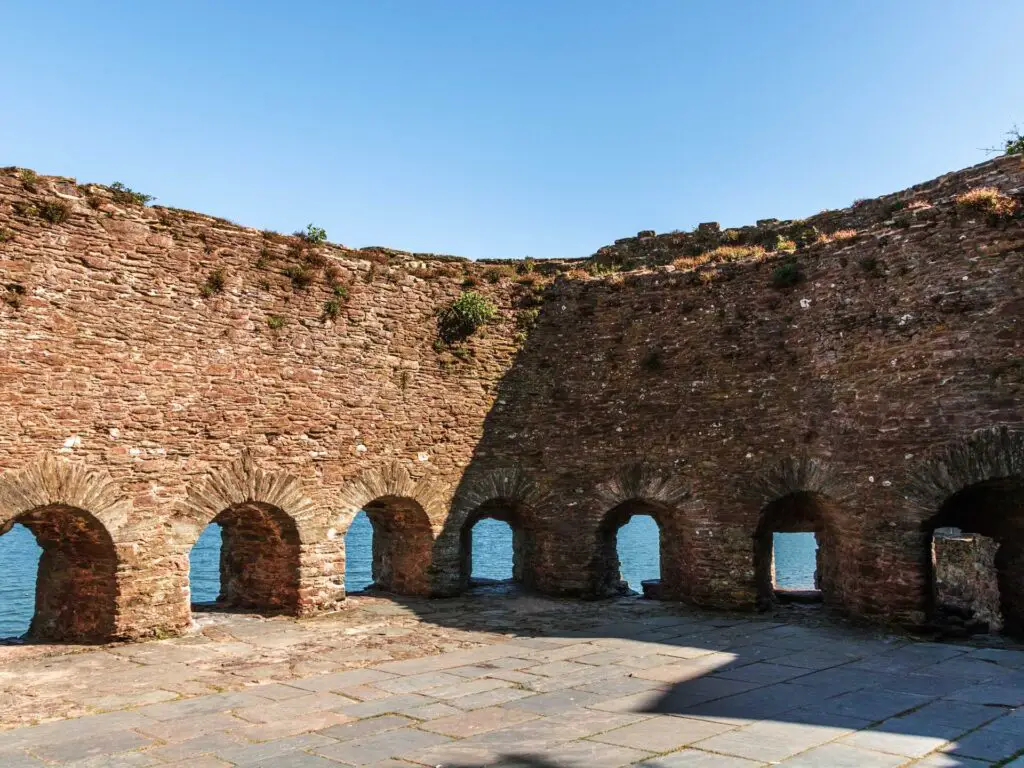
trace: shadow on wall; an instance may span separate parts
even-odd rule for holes
[[[674,478],[665,478],[643,466],[646,455],[636,453],[636,433],[626,434],[608,423],[611,416],[599,401],[606,386],[629,387],[636,355],[644,354],[631,343],[610,344],[599,354],[585,341],[615,331],[616,321],[596,312],[601,292],[621,303],[619,290],[598,288],[585,282],[560,280],[548,288],[542,310],[495,390],[493,407],[484,420],[482,434],[455,493],[450,513],[434,543],[433,562],[441,578],[433,581],[434,595],[459,594],[468,584],[472,558],[467,546],[474,524],[491,517],[509,523],[514,536],[514,581],[542,593],[591,599],[623,593],[616,542],[619,529],[635,515],[649,515],[659,524],[662,576],[660,590],[666,597],[684,598],[692,581],[686,543],[694,536],[681,511],[689,491]],[[656,412],[670,385],[662,380],[647,415]],[[538,300],[527,294],[523,311],[529,311]],[[573,333],[565,334],[565,322],[573,323]],[[457,580],[443,577],[454,571]]]
[[[496,390],[494,403],[431,555],[431,595],[456,595],[467,587],[471,557],[466,545],[472,525],[491,516],[509,522],[516,534],[516,582],[548,595],[601,599],[621,591],[615,533],[634,514],[650,514],[659,526],[662,572],[657,595],[711,609],[768,609],[781,597],[773,576],[773,534],[806,531],[817,538],[816,596],[827,604],[854,613],[885,616],[885,599],[895,600],[908,615],[925,616],[933,600],[928,558],[899,576],[905,587],[888,598],[874,594],[891,576],[876,572],[875,549],[891,551],[900,567],[917,562],[915,526],[951,503],[962,512],[943,512],[925,525],[927,537],[939,525],[953,525],[998,539],[997,567],[1006,630],[1021,634],[1020,606],[1024,604],[1024,505],[1005,489],[1024,475],[1024,433],[1000,426],[967,435],[958,443],[963,471],[946,470],[942,495],[895,510],[886,526],[865,514],[866,505],[844,475],[826,462],[804,456],[785,457],[772,466],[736,465],[735,451],[698,437],[724,418],[736,421],[745,406],[734,384],[766,373],[764,364],[724,351],[714,363],[720,384],[732,383],[726,405],[714,405],[715,399],[685,391],[672,371],[708,373],[710,352],[665,342],[658,348],[659,367],[648,366],[651,315],[674,327],[689,314],[664,288],[646,292],[562,281],[551,288],[544,309]],[[736,429],[770,434],[769,442],[801,443],[809,422],[833,408],[833,393],[820,381],[808,382],[800,365],[773,372],[775,397],[800,389],[801,413],[785,406],[763,423],[737,425]],[[686,434],[700,441],[699,466],[692,460]],[[949,501],[975,485],[990,491],[971,492],[969,501]],[[575,323],[572,334],[564,330],[570,316]]]
[[[373,568],[378,586],[400,593],[443,597],[461,594],[470,583],[472,527],[483,518],[507,521],[514,533],[514,581],[544,594],[594,599],[621,592],[615,532],[633,515],[650,514],[659,526],[662,576],[657,595],[709,608],[739,609],[768,608],[779,598],[773,575],[773,534],[805,531],[817,537],[817,586],[824,603],[853,612],[885,616],[887,604],[872,592],[889,579],[876,568],[875,547],[892,551],[899,566],[917,561],[915,522],[908,510],[895,510],[892,530],[864,514],[865,504],[847,486],[847,479],[825,462],[803,456],[784,457],[773,466],[755,462],[737,464],[736,442],[764,445],[807,443],[808,424],[833,411],[835,394],[824,380],[807,381],[803,365],[775,363],[732,352],[728,345],[688,345],[678,329],[692,311],[679,297],[693,294],[655,275],[626,277],[626,286],[561,280],[551,287],[540,315],[497,387],[493,405],[447,513],[413,514],[402,510],[421,509],[411,481],[378,504]],[[925,615],[931,589],[928,563],[922,558],[919,572],[900,573],[906,588],[887,596],[907,614]],[[1016,600],[1021,528],[1003,526],[998,529],[1004,602]],[[680,387],[680,372],[713,380],[729,397]],[[755,402],[745,402],[739,383],[761,378],[771,374]],[[916,518],[924,521],[952,495],[974,484],[969,476]],[[709,441],[705,436],[726,420],[736,440]],[[781,403],[762,420],[738,418],[749,411],[757,414],[764,399]],[[755,284],[771,272],[769,265],[747,265]],[[651,337],[666,326],[675,332],[663,336],[652,364]],[[432,541],[426,534],[426,521],[444,519],[443,528]],[[802,411],[786,405],[787,394],[796,391]],[[755,323],[753,336],[774,332]],[[1001,472],[1020,473],[1013,462],[1006,463]],[[419,518],[418,535],[409,528]]]

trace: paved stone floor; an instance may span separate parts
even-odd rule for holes
[[[883,768],[890,766],[1024,766],[1024,649],[931,643],[851,627],[811,613],[764,617],[711,614],[642,600],[578,603],[500,594],[453,601],[402,601],[355,597],[340,615],[305,621],[240,616],[202,616],[194,634],[171,640],[87,649],[46,646],[0,647],[0,767],[15,768],[46,766],[264,766],[278,768],[457,766],[735,768],[769,765]]]

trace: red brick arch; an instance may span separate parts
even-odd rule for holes
[[[392,463],[364,471],[344,485],[336,501],[332,534],[342,539],[359,511],[366,510],[374,530],[372,571],[375,587],[400,594],[424,595],[436,593],[431,573],[439,570],[433,562],[432,549],[436,530],[440,529],[446,515],[448,494],[430,478],[414,480],[402,463]]]
[[[617,544],[617,531],[635,515],[650,515],[658,525],[661,569],[661,583],[659,593],[666,597],[685,598],[689,572],[688,551],[693,538],[691,528],[687,523],[684,505],[693,495],[689,484],[677,474],[660,470],[642,461],[624,468],[596,488],[593,494],[600,515],[596,521],[594,565],[595,593],[602,596],[617,594],[622,590]]]
[[[330,558],[310,558],[318,550],[329,549],[326,513],[306,494],[302,481],[288,473],[261,469],[247,450],[233,462],[222,468],[213,470],[199,483],[191,488],[176,517],[174,527],[180,546],[191,550],[203,529],[212,522],[221,525],[222,543],[220,562],[221,591],[217,601],[226,607],[276,613],[302,614],[311,611],[303,599],[300,576],[304,560],[316,559],[321,567],[329,569]]]
[[[119,593],[117,544],[127,524],[132,505],[106,473],[88,469],[85,465],[46,456],[20,470],[0,474],[0,535],[19,523],[29,529],[42,549],[37,576],[35,610],[29,633],[35,639],[56,641],[103,642],[115,639],[120,635],[117,622]]]
[[[435,562],[444,562],[448,566],[443,570],[446,575],[457,573],[459,583],[446,585],[450,593],[462,591],[468,587],[472,568],[472,529],[476,523],[485,518],[498,519],[508,524],[512,530],[513,548],[513,579],[527,587],[536,584],[535,566],[538,522],[535,514],[536,508],[544,502],[546,494],[539,484],[518,465],[467,473],[456,494],[443,533],[439,536],[434,549]],[[450,563],[457,558],[457,571],[451,568]]]
[[[934,618],[936,609],[933,591],[932,535],[938,527],[952,527],[993,539],[998,546],[995,555],[995,575],[1004,630],[1011,635],[1024,636],[1024,431],[1002,425],[977,431],[949,445],[918,464],[910,474],[904,488],[911,511],[920,521],[920,561],[925,572],[921,580],[925,593],[921,596],[929,619]]]
[[[750,489],[750,494],[757,509],[756,527],[753,531],[753,569],[758,606],[766,609],[775,601],[774,558],[774,533],[801,532],[814,532],[818,544],[817,563],[817,584],[824,601],[840,606],[844,601],[843,567],[857,542],[846,540],[854,537],[843,525],[850,515],[843,513],[843,504],[850,496],[850,491],[836,470],[825,460],[807,456],[783,457],[756,475]]]

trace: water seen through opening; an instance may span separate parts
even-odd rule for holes
[[[0,638],[21,636],[28,629],[34,609],[36,572],[41,551],[30,531],[16,524],[11,531],[0,538]],[[634,591],[641,592],[641,581],[660,578],[659,529],[652,517],[637,514],[617,532],[617,544],[622,576]],[[503,580],[512,577],[512,531],[508,524],[492,519],[483,519],[473,527],[473,576]],[[789,589],[814,589],[816,541],[813,533],[777,534],[774,539],[777,586]],[[204,530],[192,551],[190,559],[190,574],[193,603],[215,602],[220,590],[220,558],[221,530],[219,525],[211,524]],[[372,526],[365,512],[359,512],[346,535],[346,590],[354,593],[366,588],[372,581]]]

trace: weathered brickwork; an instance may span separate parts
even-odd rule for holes
[[[752,607],[772,601],[770,542],[773,531],[814,530],[821,545],[818,580],[825,600],[858,616],[919,624],[932,613],[931,530],[949,524],[976,531],[1002,540],[1004,619],[1012,631],[1024,542],[1021,330],[1024,221],[978,214],[955,204],[955,195],[981,186],[1024,197],[1021,158],[1005,157],[818,221],[819,232],[852,227],[856,235],[805,243],[795,254],[681,270],[643,252],[657,237],[627,243],[638,270],[593,276],[578,268],[556,276],[382,249],[354,250],[251,230],[199,214],[139,205],[66,179],[0,172],[0,388],[0,529],[16,520],[33,529],[45,550],[34,632],[41,637],[102,639],[181,631],[188,623],[188,552],[207,523],[223,525],[222,599],[230,605],[306,615],[335,608],[344,597],[344,532],[360,508],[374,523],[374,578],[396,592],[450,596],[468,585],[468,527],[485,515],[508,520],[514,529],[516,578],[543,592],[594,597],[619,589],[615,533],[632,514],[652,514],[661,528],[662,580],[658,594],[711,607]],[[436,314],[469,286],[495,301],[499,317],[455,349],[437,343]],[[979,488],[984,500],[964,513],[954,496]]]
[[[998,571],[995,564],[1000,545],[994,539],[978,534],[963,534],[959,529],[946,527],[935,530],[932,547],[932,565],[934,573],[936,620],[944,622],[952,628],[967,632],[982,625],[985,631],[998,631],[1002,625]]]

